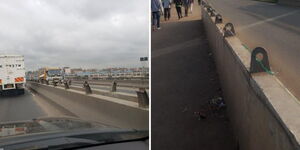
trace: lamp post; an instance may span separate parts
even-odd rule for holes
[[[140,57],[140,61],[142,64],[142,74],[143,72],[142,83],[145,83],[143,82],[144,80],[145,78],[146,80],[146,73],[145,68],[143,64],[143,62],[147,62],[148,61],[148,57]]]

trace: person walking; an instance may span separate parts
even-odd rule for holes
[[[193,8],[194,0],[190,0],[190,9],[192,15]]]
[[[162,7],[161,0],[151,0],[151,4],[152,20],[152,25],[155,31],[155,29],[159,29],[157,30],[161,29],[160,26],[160,13],[162,13],[163,9],[162,11]]]
[[[175,5],[178,16],[178,20],[179,19],[183,17],[182,14],[182,8],[181,10],[182,4],[182,0],[174,0]]]
[[[164,18],[166,22],[167,18],[169,20],[171,16],[170,12],[171,8],[171,0],[163,0],[164,14]]]
[[[183,0],[183,4],[185,11],[185,16],[187,17],[188,16],[188,12],[190,5],[190,0]]]

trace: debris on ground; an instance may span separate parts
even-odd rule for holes
[[[198,119],[199,120],[207,119],[205,118],[207,117],[205,113],[201,112],[194,112],[194,114]]]
[[[188,109],[186,105],[182,111],[183,113],[187,111]]]

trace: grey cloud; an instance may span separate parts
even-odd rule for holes
[[[144,56],[148,56],[148,23],[148,0],[116,0],[112,1],[94,0],[6,0],[0,2],[0,16],[1,20],[0,27],[0,53],[13,54],[23,54],[26,59],[26,64],[28,69],[34,69],[44,66],[51,66],[92,67],[97,67],[99,68],[117,66],[124,67],[135,67],[140,65],[139,57]]]

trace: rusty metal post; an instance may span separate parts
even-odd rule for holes
[[[117,90],[117,84],[115,80],[112,82],[111,91],[112,92],[116,92]]]
[[[65,89],[69,89],[70,88],[68,82],[69,81],[64,81],[64,83]]]
[[[92,90],[91,90],[90,86],[86,80],[83,85],[83,86],[85,90],[86,94],[92,94]]]
[[[139,107],[148,108],[149,106],[149,98],[146,90],[144,89],[146,88],[140,88],[139,91],[135,91],[137,92],[138,100]]]

